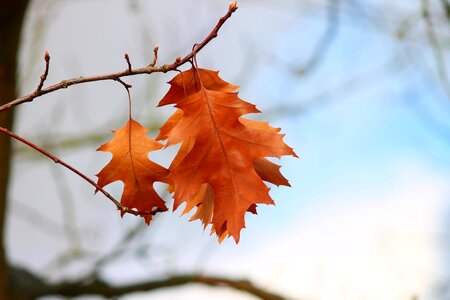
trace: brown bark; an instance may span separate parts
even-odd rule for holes
[[[17,61],[21,29],[28,0],[2,0],[0,3],[0,105],[6,103],[16,97],[17,83],[16,75],[17,71]],[[11,160],[11,139],[5,135],[0,135],[0,299],[15,299],[14,293],[9,276],[9,271],[4,242],[6,225],[7,201],[8,188]],[[14,114],[14,110],[9,110],[0,113],[0,126],[11,129],[13,125]]]

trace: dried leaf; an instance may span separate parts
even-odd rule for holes
[[[204,225],[212,223],[212,230],[221,239],[231,235],[238,243],[241,229],[245,227],[244,216],[247,211],[256,213],[256,204],[275,204],[268,193],[269,189],[262,180],[278,185],[289,185],[287,180],[279,173],[279,166],[269,161],[265,157],[280,157],[284,155],[296,155],[292,149],[283,142],[284,135],[278,133],[280,129],[272,128],[266,123],[242,118],[242,115],[259,112],[253,104],[241,100],[235,91],[237,87],[219,79],[218,72],[194,68],[179,74],[170,81],[171,87],[168,92],[160,102],[158,106],[174,104],[178,109],[174,114],[162,127],[157,140],[168,140],[167,145],[182,143],[180,150],[169,168],[170,190],[174,192],[174,209],[186,201],[185,213],[197,206],[197,210],[192,219],[200,219]]]
[[[165,203],[156,192],[153,187],[154,182],[167,182],[168,170],[161,166],[149,160],[148,156],[149,152],[160,149],[163,147],[160,143],[148,138],[146,134],[148,130],[131,118],[130,121],[123,127],[114,132],[114,138],[109,142],[101,146],[96,150],[113,153],[112,160],[97,174],[99,187],[103,187],[115,181],[122,181],[124,185],[123,193],[121,199],[121,204],[126,207],[132,209],[136,209],[140,212],[152,212],[152,213],[141,214],[147,224],[151,221],[153,213],[167,210]]]

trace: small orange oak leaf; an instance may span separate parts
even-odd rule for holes
[[[167,146],[182,143],[181,147],[169,168],[170,172],[169,176],[170,182],[169,191],[174,192],[174,210],[184,202],[187,202],[183,214],[196,207],[196,212],[191,219],[200,219],[205,227],[212,223],[212,233],[216,233],[220,241],[231,235],[238,244],[241,229],[245,227],[244,215],[248,211],[256,214],[256,204],[275,204],[269,195],[269,189],[262,180],[278,185],[290,185],[279,171],[280,167],[264,157],[297,156],[292,149],[283,142],[284,135],[279,133],[280,129],[271,127],[267,123],[241,118],[246,114],[259,112],[253,104],[241,100],[235,91],[238,87],[223,81],[215,71],[193,68],[176,76],[169,82],[171,87],[158,106],[174,104],[177,110],[161,128],[157,140],[167,140]]]
[[[149,160],[148,156],[149,152],[163,148],[162,144],[147,137],[146,133],[148,130],[135,120],[130,119],[128,123],[123,127],[114,132],[114,138],[110,141],[100,146],[96,151],[103,151],[112,153],[112,159],[96,176],[99,178],[97,183],[101,188],[115,181],[122,181],[124,185],[123,193],[120,201],[123,206],[132,209],[137,209],[138,212],[146,212],[140,214],[145,220],[148,225],[154,213],[168,210],[165,203],[156,192],[153,187],[154,182],[167,182],[168,170],[161,166]],[[121,211],[122,217],[125,212]]]

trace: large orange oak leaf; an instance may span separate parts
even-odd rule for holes
[[[283,142],[284,135],[279,134],[280,129],[271,127],[267,123],[241,118],[246,114],[259,112],[253,104],[241,100],[235,91],[237,87],[222,80],[215,71],[193,68],[179,74],[170,81],[170,89],[160,102],[159,106],[174,104],[178,109],[161,128],[158,140],[167,140],[167,146],[182,143],[181,147],[169,168],[170,191],[174,193],[174,209],[186,202],[184,214],[196,206],[196,212],[191,219],[200,219],[204,225],[212,224],[212,231],[221,239],[231,235],[238,244],[241,229],[245,227],[244,215],[248,211],[256,214],[256,204],[275,204],[269,195],[269,189],[262,180],[278,185],[290,185],[279,171],[279,167],[264,157],[280,157],[284,155],[296,155],[293,150]]]
[[[165,203],[156,192],[153,187],[154,182],[167,182],[168,170],[148,159],[149,152],[163,148],[162,144],[147,137],[146,133],[148,130],[135,120],[131,120],[123,127],[114,132],[114,138],[107,143],[100,146],[97,150],[112,153],[112,160],[97,174],[98,180],[97,184],[102,188],[115,181],[123,181],[124,187],[120,203],[130,209],[136,209],[145,220],[148,225],[154,213],[168,210]],[[122,215],[125,213],[121,211]]]

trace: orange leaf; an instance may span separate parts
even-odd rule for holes
[[[140,214],[145,220],[147,224],[150,222],[154,213],[167,210],[165,203],[156,192],[153,187],[154,181],[167,182],[166,177],[169,171],[161,166],[149,160],[148,156],[149,152],[163,148],[162,144],[151,139],[146,136],[148,130],[139,123],[132,119],[123,127],[114,132],[115,136],[111,141],[101,146],[96,150],[100,151],[111,152],[113,156],[111,161],[97,174],[99,187],[103,187],[115,181],[121,181],[125,184],[121,200],[121,204],[130,209],[134,208],[141,212],[147,212],[144,214]]]
[[[219,79],[218,72],[193,68],[181,73],[170,81],[171,87],[158,106],[173,104],[179,109],[163,126],[157,140],[168,140],[167,145],[182,143],[180,150],[169,168],[171,184],[169,190],[174,191],[174,209],[186,201],[185,213],[197,206],[197,211],[191,219],[201,219],[204,224],[212,223],[212,230],[221,239],[228,235],[239,241],[241,229],[245,227],[244,216],[247,211],[256,213],[256,204],[275,204],[268,193],[269,189],[262,180],[278,185],[289,185],[287,180],[279,173],[279,166],[269,161],[265,157],[280,157],[284,155],[296,155],[292,149],[283,142],[283,135],[278,133],[280,129],[270,127],[267,123],[243,119],[242,115],[259,112],[253,104],[241,100],[235,91],[237,87]]]

